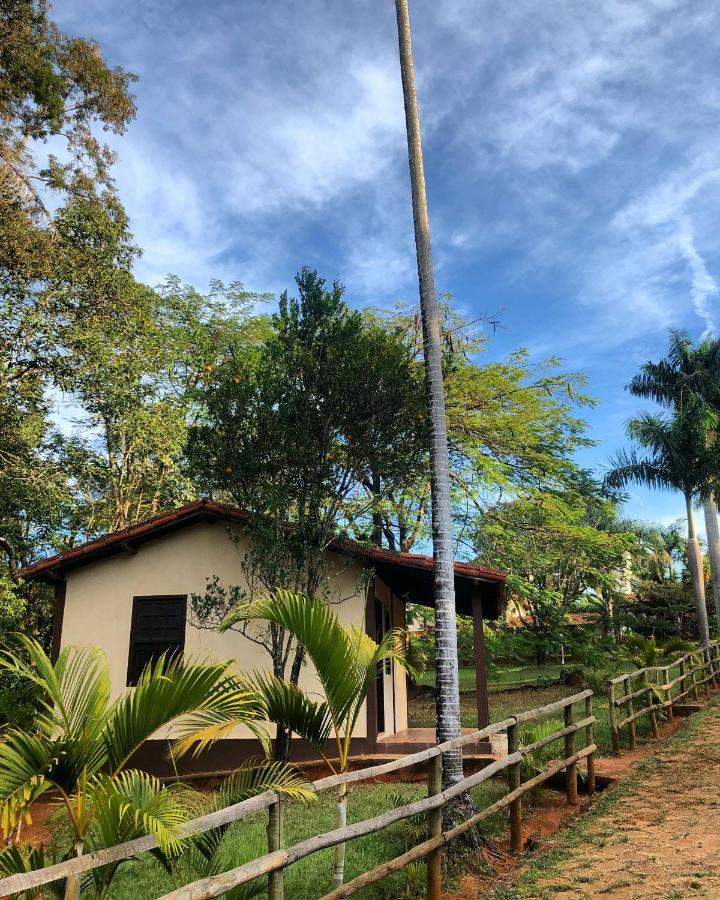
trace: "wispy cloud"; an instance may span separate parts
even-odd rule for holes
[[[506,309],[496,351],[526,343],[536,352],[563,354],[571,365],[586,369],[609,403],[596,417],[599,435],[621,441],[624,406],[617,399],[638,361],[662,353],[668,326],[687,327],[692,335],[720,328],[720,82],[716,76],[720,6],[695,0],[582,0],[492,2],[488,0],[414,0],[412,14],[438,285],[470,313]],[[388,305],[417,295],[403,118],[393,4],[317,0],[273,5],[254,0],[194,3],[189,0],[130,0],[121,8],[111,0],[55,0],[54,13],[69,31],[97,36],[110,60],[139,73],[139,117],[119,143],[118,183],[145,254],[139,272],[153,282],[170,270],[201,285],[214,276],[240,279],[253,288],[280,290],[304,262],[345,281],[351,302]]]
[[[718,314],[717,303],[713,302],[719,292],[718,284],[708,271],[704,259],[697,250],[692,222],[688,216],[683,216],[681,220],[678,235],[678,246],[683,257],[687,260],[692,274],[691,297],[696,313],[706,322],[705,335],[715,335],[719,333],[717,325],[718,321]]]

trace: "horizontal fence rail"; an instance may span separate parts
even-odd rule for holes
[[[271,790],[255,797],[184,823],[177,831],[179,837],[188,838],[243,819],[267,808],[269,854],[224,873],[200,880],[165,895],[164,900],[207,900],[263,876],[269,876],[271,896],[282,898],[282,871],[289,865],[319,851],[378,831],[419,814],[430,815],[430,837],[399,857],[377,867],[327,894],[324,900],[347,897],[419,859],[428,859],[428,898],[439,898],[439,868],[441,848],[494,814],[509,807],[512,851],[522,850],[522,796],[564,770],[568,803],[577,803],[578,761],[587,760],[587,793],[594,793],[594,755],[597,749],[593,741],[592,690],[586,690],[564,699],[514,716],[448,742],[385,763],[316,780],[311,785],[317,794],[347,784],[366,781],[422,763],[428,762],[428,797],[364,821],[335,829],[307,839],[287,849],[281,848],[280,809],[283,797]],[[149,835],[40,869],[0,879],[0,897],[16,894],[133,857],[159,847],[156,839]],[[505,730],[508,736],[508,754],[443,791],[439,787],[442,755],[451,750],[461,749]],[[442,808],[459,796],[506,771],[508,792],[504,797],[449,830],[442,831]],[[563,759],[549,765],[544,771],[522,783],[520,766],[526,756],[556,741],[563,741]],[[564,726],[547,736],[521,747],[518,726],[544,719],[554,714],[564,716]],[[584,702],[585,716],[575,719],[574,706]],[[577,734],[584,732],[584,747],[576,748]]]
[[[399,821],[440,810],[448,803],[475,787],[503,772],[507,772],[509,791],[505,797],[450,830],[436,834],[399,857],[383,864],[326,894],[322,900],[336,900],[347,897],[418,860],[432,856],[444,846],[499,810],[510,807],[511,845],[515,851],[521,849],[521,800],[523,795],[562,771],[566,771],[566,790],[569,803],[577,803],[577,764],[582,759],[588,759],[588,791],[594,791],[593,756],[597,748],[592,739],[592,729],[595,719],[592,713],[592,691],[587,690],[555,703],[513,716],[501,723],[427,750],[398,761],[397,769],[412,765],[420,756],[428,760],[440,760],[443,753],[460,745],[474,743],[500,730],[508,731],[508,755],[443,791],[434,790],[438,768],[430,766],[428,797],[361,822],[333,830],[301,842],[288,849],[274,852],[222,874],[205,878],[165,895],[161,900],[208,900],[259,877],[278,871],[318,851],[379,831]],[[524,758],[539,742],[523,747],[519,745],[518,725],[540,720],[560,711],[564,715],[565,727],[544,739],[542,746],[564,738],[565,758],[528,781],[520,783],[520,766]],[[432,865],[428,865],[427,897],[433,900],[439,899],[439,881],[434,875]],[[586,715],[582,720],[575,722],[573,706],[584,701]],[[576,734],[585,729],[585,747],[575,750]],[[367,780],[369,770],[352,773],[356,781]]]
[[[621,730],[627,726],[629,747],[633,751],[637,746],[637,722],[644,716],[648,717],[652,736],[658,737],[657,713],[663,709],[669,720],[673,719],[674,705],[687,698],[699,700],[701,686],[708,693],[711,684],[717,687],[720,676],[720,642],[711,642],[708,646],[682,656],[665,666],[650,666],[610,679],[608,683],[608,711],[613,751],[616,756],[621,753]],[[678,674],[671,678],[672,670],[677,670]]]

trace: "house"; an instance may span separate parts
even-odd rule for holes
[[[200,500],[43,560],[22,570],[22,578],[40,580],[55,586],[56,598],[52,654],[69,645],[101,646],[110,665],[113,696],[132,684],[147,661],[162,652],[180,650],[204,659],[233,659],[238,667],[248,672],[270,668],[270,657],[265,649],[237,632],[220,633],[195,627],[188,619],[188,600],[193,593],[203,594],[209,578],[217,576],[224,585],[246,585],[242,561],[250,546],[243,528],[247,516],[239,508],[208,500]],[[375,639],[391,628],[404,627],[406,603],[433,605],[432,558],[365,546],[337,539],[328,550],[331,599],[343,624],[364,626]],[[405,752],[408,746],[419,749],[408,726],[406,677],[399,667],[386,663],[352,737],[352,753]],[[457,611],[474,618],[478,727],[488,724],[488,711],[482,621],[500,616],[506,574],[459,561],[454,565]],[[257,743],[250,733],[238,729],[190,765],[200,765],[203,771],[227,769],[258,750]],[[159,737],[143,748],[144,763],[157,770],[166,756],[167,744]],[[303,667],[300,684],[310,689],[318,682],[310,665]],[[313,752],[302,741],[294,741],[293,752],[298,760]]]

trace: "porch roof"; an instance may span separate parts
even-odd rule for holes
[[[22,578],[39,580],[51,583],[62,581],[70,571],[108,557],[126,552],[135,552],[143,543],[201,521],[219,521],[241,525],[247,521],[248,516],[244,509],[204,498],[130,527],[106,535],[27,566],[18,573]],[[433,606],[432,573],[432,557],[410,553],[399,553],[338,538],[330,545],[334,552],[367,561],[398,597],[427,606]],[[495,618],[500,614],[506,573],[470,563],[455,561],[455,584],[457,609],[460,614],[471,615],[473,596],[481,596],[484,618]]]

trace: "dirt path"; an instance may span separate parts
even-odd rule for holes
[[[593,812],[579,818],[565,835],[558,835],[556,848],[536,858],[518,877],[490,895],[505,900],[520,898],[551,898],[559,900],[593,897],[653,900],[684,900],[689,897],[720,898],[720,703],[717,699],[707,710],[693,717],[682,732],[654,755],[628,783],[619,785],[602,798]]]

